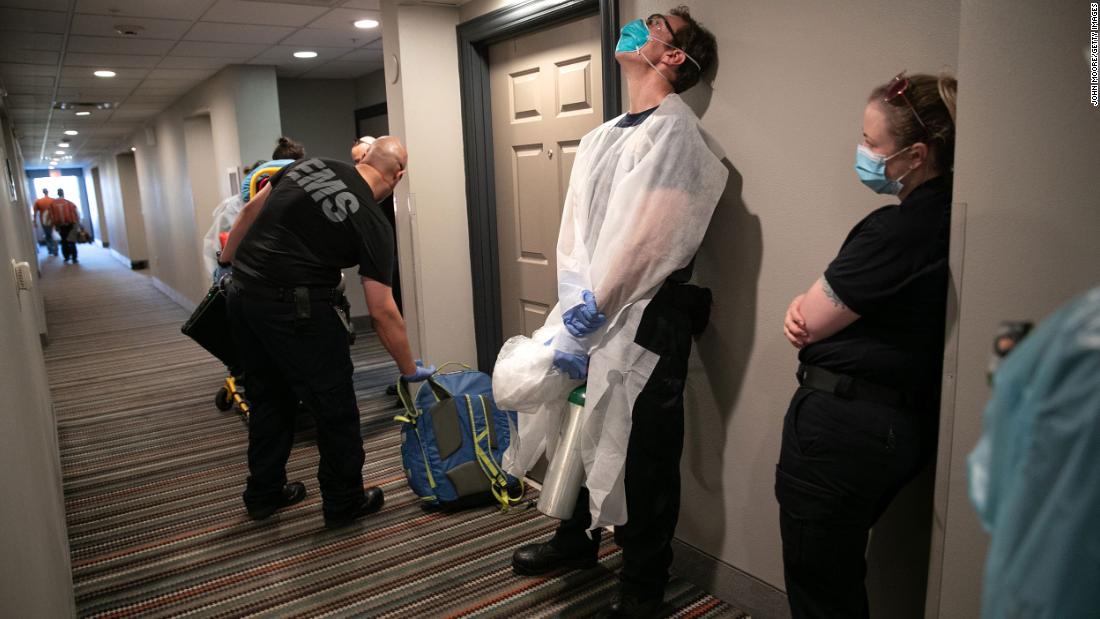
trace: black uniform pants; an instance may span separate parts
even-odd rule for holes
[[[68,240],[71,232],[76,224],[61,224],[56,227],[61,240],[61,247],[62,255],[64,260],[72,259],[75,261],[77,258],[77,244]]]
[[[930,415],[871,402],[847,400],[830,393],[802,387],[795,392],[784,421],[781,451],[776,473],[775,491],[780,507],[780,522],[786,587],[793,619],[870,617],[864,581],[866,573],[865,553],[869,531],[900,489],[914,477],[931,452]]]
[[[690,311],[677,304],[674,285],[665,285],[645,310],[635,341],[661,356],[632,409],[632,426],[627,448],[624,480],[628,522],[615,528],[615,541],[623,550],[623,564],[620,580],[624,592],[643,598],[660,597],[668,581],[673,555],[671,544],[678,519],[680,503],[680,462],[684,437],[684,416],[683,393],[692,341],[693,326]],[[587,488],[582,488],[573,515],[561,523],[550,543],[560,550],[576,553],[598,551],[599,529],[593,541],[585,534],[591,523]]]
[[[359,414],[352,379],[353,370],[346,331],[329,301],[310,301],[310,318],[295,318],[295,303],[260,298],[233,286],[228,297],[228,306],[233,335],[247,375],[247,396],[251,406],[250,413],[248,459],[249,474],[243,499],[248,506],[263,506],[278,502],[286,480],[286,464],[292,447],[298,401],[304,402],[315,418],[320,461],[317,476],[321,490],[324,512],[334,514],[345,513],[358,507],[364,498],[362,471],[364,457]]]

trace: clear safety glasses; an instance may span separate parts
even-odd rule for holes
[[[669,33],[673,40],[675,39],[675,33],[667,19],[663,14],[653,14],[646,19],[645,23],[650,32],[663,30]],[[682,52],[688,60],[690,60],[697,68],[701,70],[700,64],[685,51],[681,48],[657,39],[653,39],[671,48]]]

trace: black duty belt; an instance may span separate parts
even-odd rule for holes
[[[801,386],[830,393],[844,399],[864,401],[882,404],[898,408],[912,408],[912,399],[903,392],[858,378],[837,373],[815,366],[800,363],[796,376]]]
[[[250,282],[246,284],[235,280],[233,286],[245,296],[273,301],[286,302],[295,302],[303,298],[307,298],[312,301],[327,301],[337,304],[344,293],[340,290],[335,288],[309,287],[294,287],[288,288],[263,286]]]

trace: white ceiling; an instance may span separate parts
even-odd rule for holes
[[[96,158],[201,82],[229,64],[275,65],[278,77],[295,78],[352,79],[382,68],[381,29],[359,30],[351,24],[358,18],[380,19],[380,0],[0,0],[0,90],[9,94],[2,102],[12,119],[28,166],[44,164],[39,155],[52,155],[67,128],[80,131],[72,140],[70,165]],[[77,118],[73,111],[52,109],[54,101],[112,102],[118,107]],[[142,27],[138,36],[124,36],[114,32],[117,25]],[[316,59],[296,59],[290,54],[303,48],[319,52]],[[92,76],[94,69],[112,69],[118,76],[107,79]],[[435,4],[461,5],[464,0],[445,0]]]

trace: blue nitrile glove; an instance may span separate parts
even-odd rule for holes
[[[422,381],[427,379],[436,372],[436,368],[434,365],[424,366],[422,360],[416,360],[416,370],[411,374],[401,376],[402,380],[409,382],[415,382]]]
[[[213,272],[213,281],[216,283],[220,282],[225,275],[232,275],[232,266],[224,266],[218,265]]]
[[[571,335],[575,337],[583,337],[595,331],[607,320],[603,313],[598,312],[594,295],[591,291],[585,290],[581,293],[583,302],[565,311],[562,316],[564,325]]]
[[[589,356],[585,354],[574,354],[558,350],[554,350],[553,361],[553,366],[567,375],[572,379],[585,379],[587,376]]]

